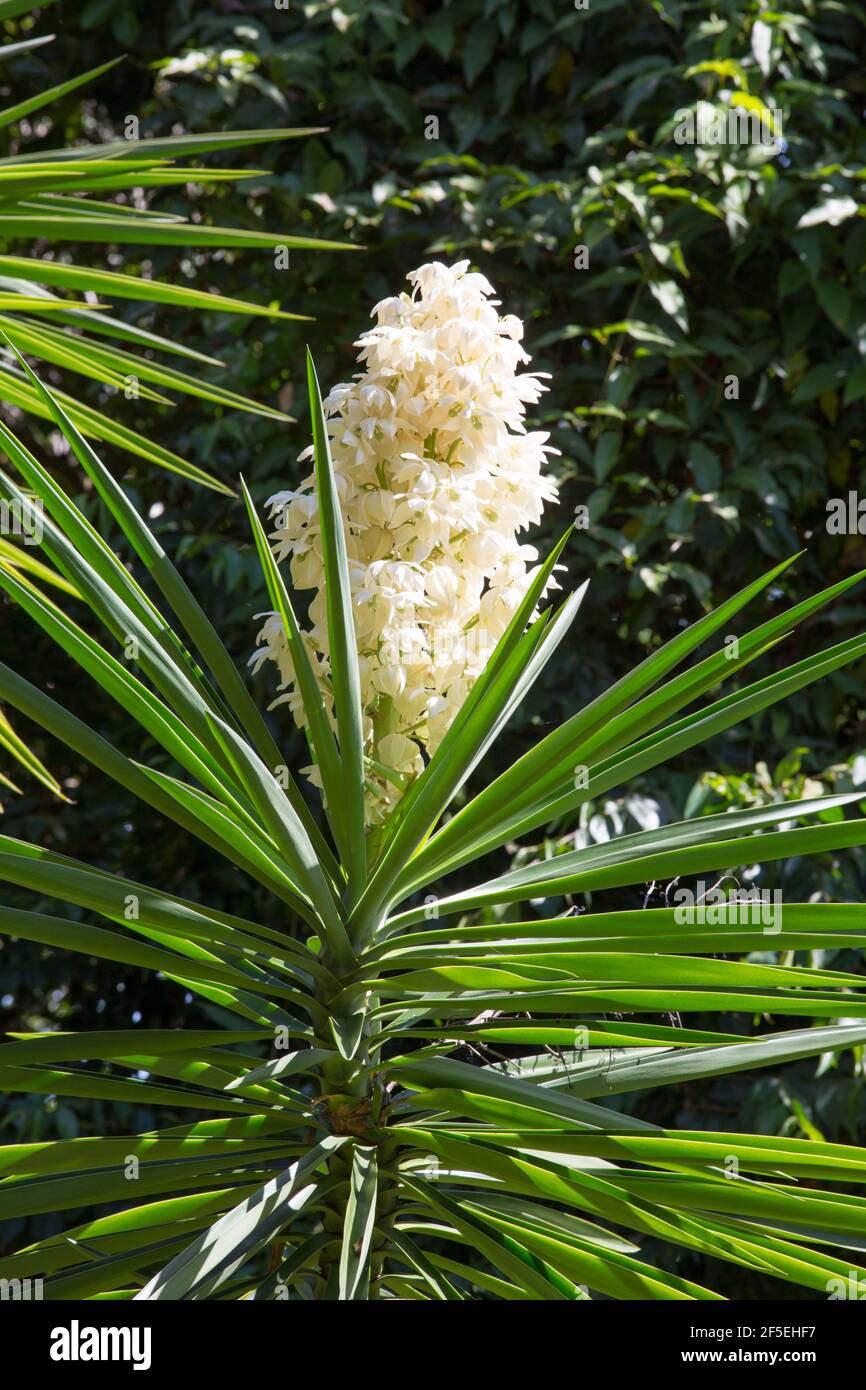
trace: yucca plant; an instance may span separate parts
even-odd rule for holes
[[[0,1084],[6,1091],[121,1101],[189,1113],[186,1122],[127,1136],[11,1144],[0,1150],[0,1218],[110,1208],[0,1260],[0,1278],[43,1277],[45,1298],[232,1299],[714,1299],[721,1295],[641,1253],[645,1237],[818,1292],[866,1271],[852,1257],[866,1234],[866,1202],[848,1190],[866,1177],[866,1150],[810,1139],[669,1129],[616,1107],[616,1097],[859,1048],[866,1042],[866,994],[862,974],[742,958],[782,948],[790,954],[864,945],[866,926],[860,904],[786,904],[778,938],[720,906],[710,925],[680,924],[675,907],[641,909],[644,885],[866,844],[866,819],[846,819],[844,794],[704,816],[573,851],[484,880],[472,862],[751,717],[866,653],[866,637],[840,643],[703,703],[703,698],[856,583],[858,575],[761,622],[731,643],[731,624],[787,567],[781,564],[680,633],[472,795],[466,784],[524,695],[571,632],[586,588],[537,615],[568,537],[538,566],[483,668],[421,771],[399,781],[400,797],[371,819],[371,799],[390,770],[371,763],[344,504],[313,364],[308,370],[329,671],[322,676],[249,493],[245,501],[268,592],[292,659],[297,706],[323,791],[321,820],[312,810],[214,628],[146,524],[56,398],[22,362],[21,372],[71,446],[129,546],[124,561],[5,425],[1,445],[22,480],[0,473],[2,496],[23,506],[30,494],[44,507],[44,561],[78,593],[108,635],[98,642],[35,580],[2,563],[1,587],[162,751],[178,776],[130,758],[55,698],[0,664],[0,698],[267,891],[267,921],[233,915],[8,837],[0,837],[0,878],[69,907],[74,916],[0,906],[4,934],[157,972],[202,999],[227,1027],[15,1035],[0,1048]],[[591,910],[539,918],[530,903],[582,896]],[[631,891],[631,907],[600,911],[608,890]],[[717,1028],[687,1026],[693,1014],[732,1016]],[[127,568],[134,554],[143,567],[145,589]],[[776,1015],[797,1023],[777,1032]]]

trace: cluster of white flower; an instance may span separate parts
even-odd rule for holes
[[[351,384],[337,386],[324,403],[346,537],[359,658],[368,772],[367,821],[377,823],[423,767],[422,749],[432,753],[448,729],[525,593],[538,552],[517,540],[518,532],[540,520],[545,501],[555,499],[556,487],[543,473],[548,435],[525,432],[525,404],[536,402],[544,388],[538,376],[517,371],[530,360],[520,345],[524,327],[517,317],[498,315],[491,285],[464,260],[451,267],[434,261],[407,276],[414,289],[375,306],[376,326],[357,342],[364,369]],[[313,476],[269,499],[276,559],[288,556],[294,588],[314,590],[305,637],[328,707],[332,709],[322,547]],[[260,633],[255,665],[271,657],[279,666],[282,694],[299,726],[305,718],[279,616],[271,614]]]

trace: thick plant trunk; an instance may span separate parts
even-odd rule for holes
[[[369,1011],[378,1001],[371,997],[367,1002],[361,1037],[353,1056],[347,1059],[338,1050],[322,1064],[320,1098],[315,1110],[329,1133],[356,1139],[361,1144],[372,1146],[377,1145],[373,1135],[377,1122],[374,1112],[374,1083],[370,1070],[370,1036]],[[347,1207],[350,1193],[354,1144],[348,1142],[331,1155],[328,1162],[328,1177],[335,1182],[327,1197],[322,1214],[323,1231],[334,1238],[320,1253],[318,1264],[320,1282],[318,1296],[326,1301],[339,1298],[339,1270]],[[381,1267],[381,1257],[371,1265],[370,1297],[378,1297],[376,1276]],[[331,1019],[340,1018],[331,999],[323,999],[322,1004]],[[374,1253],[383,1240],[377,1232],[373,1244]],[[334,1038],[322,1038],[324,1045],[333,1046]],[[338,977],[343,973],[331,965]],[[389,1204],[393,1207],[395,1194]]]

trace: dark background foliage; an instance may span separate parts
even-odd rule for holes
[[[587,11],[555,0],[313,0],[288,7],[250,0],[139,5],[130,0],[67,1],[36,22],[58,40],[9,66],[10,89],[37,89],[126,51],[126,61],[19,132],[21,147],[116,137],[135,114],[142,138],[174,131],[314,125],[322,134],[213,161],[264,171],[241,184],[165,191],[156,205],[194,211],[201,220],[347,240],[365,248],[357,253],[292,252],[289,269],[277,270],[271,252],[191,254],[186,250],[70,247],[68,256],[312,314],[313,323],[184,314],[154,306],[117,307],[142,323],[223,360],[215,379],[300,418],[289,426],[184,399],[174,410],[124,398],[92,383],[75,384],[88,400],[232,483],[243,470],[258,501],[300,477],[297,455],[307,442],[302,386],[303,343],[310,342],[323,384],[347,379],[371,308],[423,260],[468,258],[495,283],[505,311],[523,316],[534,365],[552,376],[536,420],[560,449],[561,508],[545,522],[542,545],[578,514],[564,585],[593,577],[573,641],[490,757],[501,766],[678,629],[789,554],[806,552],[763,602],[755,621],[866,564],[866,537],[827,533],[827,501],[859,488],[866,440],[866,261],[863,9],[856,5],[798,0],[763,23],[758,3],[590,0]],[[666,818],[865,781],[863,667],[850,667],[700,751],[555,828],[543,854]],[[30,785],[4,805],[7,832],[228,908],[253,908],[241,878],[46,741],[38,747],[73,801],[67,806]],[[240,505],[104,448],[103,455],[150,517],[240,661],[251,651],[264,593]],[[174,984],[16,943],[3,945],[0,1027],[178,1026],[203,1016]],[[849,1055],[837,1065],[810,1063],[666,1093],[664,1117],[645,1093],[639,1106],[662,1122],[863,1140],[863,1057]],[[726,109],[733,98],[784,111],[781,148],[678,145],[673,136],[675,113],[703,100]],[[129,752],[128,732],[81,675],[3,604],[4,646],[25,657],[29,679],[58,691]],[[104,1115],[92,1103],[12,1097],[0,1114],[3,1129],[25,1139],[152,1122],[142,1111]],[[794,897],[860,898],[863,871],[855,853],[785,866],[761,881]],[[859,592],[804,628],[803,647],[783,642],[768,661],[778,666],[861,630],[866,605]],[[57,437],[37,425],[30,440],[75,493],[82,483]],[[712,1276],[732,1296],[769,1297],[761,1280],[727,1268]],[[290,758],[302,756],[296,734],[274,717]],[[263,704],[273,695],[267,673],[253,681]],[[32,1223],[34,1236],[52,1228],[48,1216]],[[91,496],[92,519],[112,533]]]

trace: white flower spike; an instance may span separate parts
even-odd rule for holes
[[[336,386],[324,403],[346,537],[359,656],[368,773],[367,822],[376,825],[424,767],[423,752],[432,753],[454,719],[530,583],[537,551],[517,541],[518,533],[539,522],[545,503],[556,499],[556,486],[544,473],[545,455],[555,453],[545,433],[526,432],[523,415],[545,389],[539,375],[518,371],[531,360],[520,345],[524,326],[514,315],[499,316],[490,282],[462,261],[451,267],[434,261],[409,274],[412,292],[382,301],[374,310],[377,325],[356,343],[364,369],[352,383]],[[275,557],[290,558],[292,586],[313,591],[306,637],[328,709],[332,708],[322,552],[314,479],[311,475],[296,489],[269,498]],[[275,660],[281,674],[277,704],[287,702],[298,724],[304,718],[280,618],[269,614],[252,661]]]

